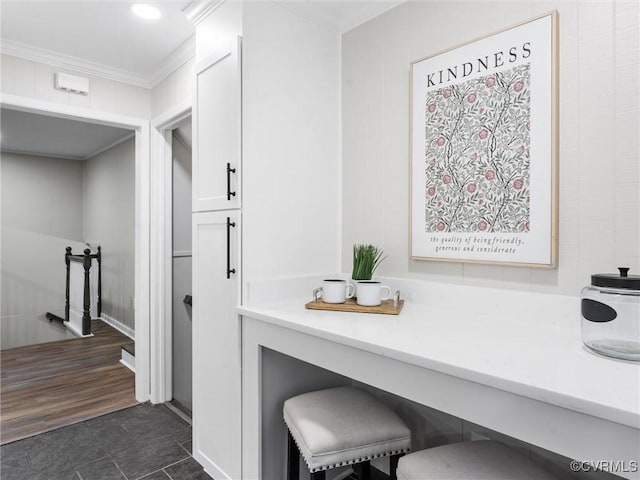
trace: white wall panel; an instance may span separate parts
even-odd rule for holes
[[[195,75],[194,68],[196,59],[192,58],[154,87],[151,92],[152,119],[168,111],[173,107],[191,101]]]
[[[114,82],[116,86],[115,111],[121,114],[137,117],[146,118],[150,118],[151,111],[150,104],[151,91],[149,90],[119,82]]]
[[[640,144],[639,136],[640,128],[640,119],[638,113],[640,106],[640,46],[638,20],[640,13],[640,3],[626,0],[617,0],[614,4],[613,24],[615,51],[614,62],[615,102],[614,137],[615,171],[614,175],[615,187],[613,208],[615,232],[614,243],[614,262],[621,265],[640,265],[640,245],[637,239],[640,238],[640,162],[639,158]]]
[[[114,98],[116,97],[116,87],[115,82],[101,78],[95,78],[90,82],[90,86],[92,93],[89,97],[91,109],[105,111],[113,107],[112,103]]]
[[[14,82],[14,61],[15,57],[3,55],[0,66],[0,83],[3,91],[15,91]]]
[[[429,8],[429,3],[426,2],[427,10],[421,9],[421,13],[424,17],[426,21],[421,28],[428,31],[428,43],[421,45],[419,41],[413,42],[411,54],[411,61],[446,49],[465,41],[465,31],[459,27],[464,18],[464,10],[465,2],[459,1],[450,2],[442,1],[437,3],[436,8]],[[413,4],[409,15],[413,16]]]
[[[134,149],[134,140],[130,139],[86,161],[84,189],[84,240],[90,244],[102,246],[102,312],[132,329],[135,329],[133,304],[134,292],[134,171],[135,164]]]
[[[382,266],[381,274],[447,282],[575,295],[596,271],[615,271],[615,267],[625,265],[640,272],[640,173],[638,137],[639,123],[639,4],[623,0],[613,2],[479,1],[460,1],[408,2],[344,34],[342,39],[343,179],[342,271],[351,271],[351,247],[354,242],[368,241],[378,243],[389,256]],[[408,257],[408,90],[409,62],[435,53],[481,35],[487,34],[557,8],[559,13],[560,43],[560,218],[559,267],[553,270],[412,261]],[[381,205],[385,206],[374,215],[361,216],[363,205]]]
[[[2,85],[3,92],[28,97],[35,97],[35,62],[19,58],[13,57],[13,74],[12,91],[6,91]],[[6,58],[6,55],[2,55],[2,59]],[[2,68],[5,68],[3,61]]]
[[[508,1],[502,2],[502,18],[505,25],[517,24],[518,23],[534,16],[533,11],[533,1],[527,0],[519,0],[521,1],[506,2]]]
[[[48,311],[64,317],[65,293],[65,248],[71,245],[75,253],[82,252],[82,202],[83,168],[82,162],[25,155],[2,153],[2,200],[2,247],[1,258],[2,282],[0,322],[2,342],[2,349],[60,339],[69,336],[63,328],[50,324],[45,315]]]
[[[83,163],[78,161],[8,153],[2,152],[2,226],[77,241],[82,240],[82,197]],[[21,250],[20,255],[28,253]]]
[[[3,72],[2,93],[28,97],[59,104],[79,106],[91,109],[148,119],[151,112],[151,92],[147,89],[97,77],[84,75],[70,70],[62,69],[45,64],[3,54],[1,58],[1,68]],[[83,96],[59,91],[54,88],[54,73],[59,71],[89,77],[90,83],[90,92],[88,96]]]
[[[343,158],[360,157],[362,162],[343,162],[343,180],[354,179],[349,184],[349,188],[343,188],[343,232],[358,241],[382,242],[384,238],[384,222],[375,221],[379,212],[385,212],[383,206],[396,211],[395,205],[396,199],[378,194],[386,189],[382,167],[385,162],[383,151],[385,137],[384,126],[385,60],[385,45],[386,41],[384,15],[360,27],[369,32],[357,52],[343,51],[342,64],[343,72],[352,65],[357,74],[347,79],[343,78],[342,109],[343,135],[342,133]],[[395,162],[390,159],[385,159],[394,167],[404,170],[407,162]],[[357,181],[363,167],[367,169],[366,181]],[[345,246],[343,252],[344,258],[351,258],[351,246]],[[353,138],[367,139],[355,145],[350,142]],[[364,198],[368,199],[365,206],[359,201]],[[375,35],[375,31],[380,31],[380,35]],[[389,81],[386,86],[391,86]]]
[[[242,35],[244,23],[243,11],[243,7],[244,2],[236,1],[225,1],[218,6],[212,14],[210,14],[199,23],[196,28],[197,32],[196,37],[196,63],[206,59],[212,55],[214,55],[222,49],[230,49],[230,42],[234,42],[238,35]],[[265,21],[261,28],[269,28],[269,23]]]
[[[395,232],[403,230],[408,221],[408,212],[404,206],[406,204],[407,190],[406,184],[385,181],[401,172],[405,172],[408,179],[409,164],[405,160],[408,156],[408,143],[406,138],[388,136],[384,134],[397,127],[409,129],[409,116],[408,103],[403,92],[394,86],[407,81],[407,66],[410,59],[407,43],[411,41],[409,25],[411,18],[409,5],[404,8],[399,8],[390,11],[388,16],[390,23],[387,27],[387,31],[398,31],[397,35],[385,35],[383,46],[385,54],[381,62],[384,69],[384,94],[379,103],[383,120],[379,134],[381,143],[379,172],[381,180],[381,195],[377,196],[377,202],[374,217],[380,212],[392,207],[396,215],[389,216],[384,223],[377,223],[384,236],[382,243],[393,249],[403,249],[406,245],[406,235],[395,235]],[[367,237],[361,237],[357,242],[367,242]],[[365,214],[364,219],[370,217]],[[349,257],[352,250],[348,250]],[[394,159],[391,163],[388,159]]]
[[[615,267],[613,254],[614,234],[614,216],[613,205],[615,186],[614,182],[615,160],[613,145],[615,133],[614,122],[615,114],[614,107],[615,103],[614,64],[613,3],[609,2],[579,3],[577,11],[579,33],[578,56],[579,94],[578,115],[580,167],[571,181],[578,181],[580,205],[578,229],[580,237],[578,247],[580,258],[588,261],[579,263],[579,275],[587,281],[592,271],[611,271]],[[599,72],[599,81],[592,81],[595,70]]]
[[[339,35],[297,15],[283,5],[273,2],[249,2],[244,5],[243,42],[243,280],[248,281],[277,277],[338,270],[339,179],[340,174],[339,159]]]
[[[503,22],[502,13],[502,2],[498,1],[464,1],[462,4],[462,14],[461,23],[463,35],[463,41],[469,41],[484,36],[489,33],[499,30],[502,26]]]
[[[35,62],[34,62],[34,92],[33,97],[50,102],[55,103],[68,104],[71,94],[54,88],[54,80],[55,70],[51,67],[47,65]]]

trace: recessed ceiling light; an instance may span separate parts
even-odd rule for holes
[[[161,17],[161,13],[160,10],[150,4],[146,3],[135,3],[130,6],[131,11],[138,16],[144,19],[151,20],[155,20]]]

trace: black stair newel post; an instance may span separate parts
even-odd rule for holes
[[[82,335],[89,335],[91,332],[90,298],[90,282],[91,253],[90,249],[85,249],[83,262],[84,270],[84,290],[83,305],[82,328]]]
[[[97,297],[97,316],[101,318],[101,306],[102,308],[101,301],[101,246],[97,246],[97,254],[98,274]]]
[[[66,323],[69,321],[70,297],[70,263],[71,247],[66,247],[65,259],[66,269],[66,282],[65,305],[65,315],[64,319]]]

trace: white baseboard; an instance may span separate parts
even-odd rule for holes
[[[163,405],[181,418],[190,425],[192,425],[192,419],[185,413],[181,410],[174,406],[170,401],[168,402],[163,403]]]
[[[135,373],[135,357],[128,352],[123,349],[121,351],[121,356],[120,363],[131,370],[131,371]]]
[[[135,341],[135,331],[131,328],[125,325],[121,322],[106,314],[102,313],[100,319],[104,322],[111,326],[131,339]]]

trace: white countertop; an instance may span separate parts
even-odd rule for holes
[[[545,322],[539,324],[518,321],[518,310],[514,311],[513,318],[503,315],[499,318],[483,313],[474,313],[468,305],[455,309],[407,302],[399,316],[308,310],[303,307],[309,298],[298,298],[251,306],[240,306],[237,311],[242,315],[412,364],[639,429],[640,425],[640,364],[610,359],[593,354],[582,345],[579,328],[565,328]]]

